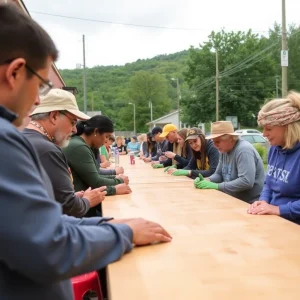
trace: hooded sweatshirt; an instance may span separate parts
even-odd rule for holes
[[[268,167],[264,187],[259,199],[267,201],[271,205],[279,206],[280,216],[285,218],[298,224],[300,224],[300,170],[299,166],[300,158],[300,141],[291,149],[286,150],[279,147],[271,147],[268,158]]]

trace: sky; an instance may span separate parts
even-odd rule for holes
[[[61,69],[75,69],[76,65],[83,63],[82,35],[85,34],[86,46],[86,66],[91,67],[99,65],[122,65],[141,59],[151,58],[158,55],[174,53],[187,49],[191,46],[198,47],[200,43],[205,41],[212,30],[218,31],[223,28],[228,31],[234,31],[251,29],[258,34],[267,35],[268,29],[273,27],[274,22],[281,23],[281,0],[140,0],[54,0],[47,2],[43,0],[23,0],[32,17],[46,29],[55,42],[60,52],[60,57],[56,64]],[[286,14],[287,24],[300,24],[300,0],[286,0]],[[96,22],[62,17],[62,16],[93,20],[104,21],[109,23]],[[145,26],[163,27],[164,28],[140,27]],[[124,24],[132,24],[140,26],[129,26]],[[45,13],[60,16],[45,15]]]

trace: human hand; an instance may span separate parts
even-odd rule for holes
[[[109,161],[104,161],[106,162],[100,163],[100,167],[105,168],[109,167],[111,164]]]
[[[124,168],[120,166],[121,167],[115,167],[116,176],[117,175],[125,173],[124,172]]]
[[[146,220],[141,218],[136,218],[138,219],[132,219],[125,223],[132,229],[133,233],[133,243],[138,246],[146,245],[159,242],[170,242],[172,239],[171,235],[160,225],[154,222]]]
[[[115,186],[116,191],[116,195],[128,194],[132,192],[131,188],[129,187],[130,186],[124,183],[120,184],[119,184]]]
[[[259,200],[261,201],[256,201],[250,205],[247,211],[249,214],[264,215],[280,215],[280,213],[279,206],[275,206],[268,203],[264,200]]]
[[[149,156],[148,158],[144,157],[143,160],[145,162],[151,162],[151,158]]]
[[[173,172],[172,175],[175,176],[188,176],[189,174],[189,170],[177,170]]]
[[[199,189],[213,189],[218,190],[218,185],[219,184],[215,183],[205,180],[196,181],[196,180],[195,178],[194,185],[195,187]]]
[[[170,169],[172,168],[175,169],[178,167],[175,165],[171,165],[173,166],[169,166],[164,169],[164,172],[166,172]]]
[[[89,188],[84,192],[83,197],[87,199],[89,202],[91,207],[97,206],[99,204],[104,200],[107,193],[106,190],[107,187],[105,186],[101,186],[103,187],[96,188],[92,190],[93,189]]]
[[[166,172],[171,175],[176,171],[178,170],[175,168],[171,168]]]
[[[127,176],[123,174],[120,174],[116,176],[116,178],[121,179],[122,179],[124,183],[128,185],[129,184],[129,180],[128,176]]]
[[[168,151],[163,154],[168,158],[169,158],[173,159],[174,158],[176,154],[170,151]]]
[[[83,197],[85,191],[82,190],[82,191],[75,192],[75,195],[81,198]]]
[[[163,168],[165,166],[162,164],[154,164],[151,166],[155,169],[159,168]]]
[[[152,160],[151,165],[159,164],[159,161],[153,161]]]

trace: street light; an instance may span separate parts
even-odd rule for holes
[[[130,103],[127,104],[132,105],[133,105],[134,120],[134,135],[136,135],[136,114],[135,103],[128,102]]]
[[[176,81],[177,93],[178,100],[177,104],[178,114],[178,128],[179,126],[178,130],[179,129],[181,128],[180,115],[180,105],[181,95],[179,83],[179,79],[177,78],[171,78],[171,80]]]

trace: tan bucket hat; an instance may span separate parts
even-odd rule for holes
[[[225,135],[232,135],[236,136],[240,134],[234,132],[234,129],[232,124],[231,121],[218,121],[211,124],[211,134],[208,136],[206,136],[206,139],[212,139]]]
[[[51,89],[44,97],[40,97],[41,101],[40,105],[36,107],[34,111],[32,112],[30,116],[41,113],[46,113],[54,111],[62,111],[64,110],[69,112],[81,120],[87,120],[91,118],[79,110],[76,100],[75,96],[71,93],[67,91],[60,89]]]

